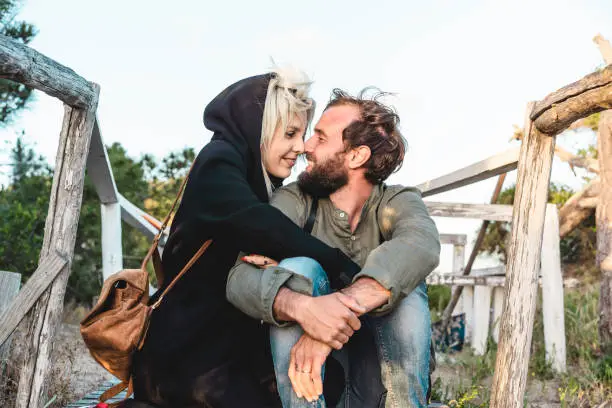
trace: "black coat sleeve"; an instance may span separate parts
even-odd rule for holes
[[[361,269],[339,249],[330,247],[304,231],[279,210],[259,200],[252,190],[246,179],[246,173],[241,157],[230,147],[222,147],[207,157],[199,158],[190,176],[181,206],[182,215],[190,225],[190,229],[196,228],[209,237],[226,240],[234,243],[237,249],[243,252],[259,254],[278,260],[299,256],[311,257],[319,262],[331,277],[342,275],[354,276]]]

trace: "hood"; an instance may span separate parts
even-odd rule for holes
[[[262,201],[268,201],[268,195],[263,174],[260,145],[264,107],[269,82],[273,74],[265,74],[247,78],[232,84],[213,99],[205,109],[203,118],[205,127],[214,133],[211,141],[224,140],[235,147],[245,162],[247,170],[247,179],[253,190]],[[274,180],[274,184],[278,184],[278,180]]]

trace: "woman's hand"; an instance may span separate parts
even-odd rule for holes
[[[240,260],[258,267],[264,269],[270,266],[277,266],[278,262],[270,258],[260,255],[251,254],[243,257]]]

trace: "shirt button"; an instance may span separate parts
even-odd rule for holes
[[[353,241],[357,240],[356,239],[356,236],[353,235],[349,238]]]
[[[344,212],[340,212],[339,215],[340,218],[344,218],[345,217],[345,213]]]

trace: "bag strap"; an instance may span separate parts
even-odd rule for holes
[[[162,274],[157,272],[161,270],[161,259],[159,255],[158,248],[159,241],[175,209],[178,202],[181,197],[195,163],[194,161],[180,187],[176,197],[173,203],[170,211],[164,220],[158,232],[154,238],[151,246],[141,265],[141,270],[146,273],[146,265],[153,256],[153,263],[158,279],[158,283],[161,284],[159,277]],[[159,305],[167,293],[176,283],[191,267],[201,256],[212,243],[212,238],[204,242],[204,243],[161,294],[157,301],[152,305],[152,309],[156,309]]]
[[[314,197],[312,197],[312,203],[311,201],[310,211],[306,222],[303,228],[304,231],[310,234],[311,233],[316,219],[316,215],[318,208],[318,198]]]
[[[152,310],[156,309],[159,305],[167,293],[176,283],[191,267],[201,256],[212,243],[212,239],[210,239],[205,242],[189,261],[166,288],[159,297],[158,299],[151,307]]]
[[[157,251],[159,241],[165,230],[167,225],[171,218],[176,206],[178,202],[181,197],[192,170],[195,164],[195,160],[191,166],[188,172],[181,185],[170,210],[168,214],[165,218],[160,227],[158,232],[154,238],[151,246],[141,265],[141,269],[145,269],[146,265],[149,261],[153,255],[154,251]]]

